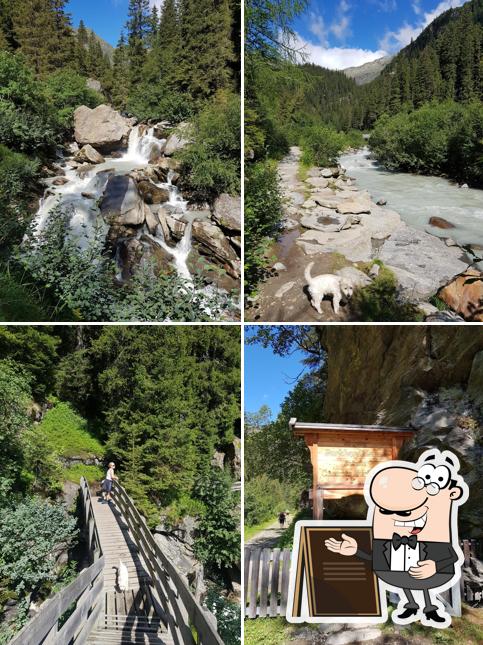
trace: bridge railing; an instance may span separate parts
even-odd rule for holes
[[[176,645],[194,645],[195,641],[192,632],[192,627],[196,631],[198,643],[202,645],[223,645],[223,641],[217,631],[216,620],[213,614],[199,604],[190,590],[187,584],[170,561],[163,553],[153,536],[145,521],[124,489],[115,481],[113,487],[115,498],[115,502],[121,512],[149,572],[158,598],[168,623],[168,628]]]
[[[10,645],[72,645],[84,643],[97,622],[102,608],[102,593],[104,585],[104,557],[101,552],[95,523],[91,522],[92,512],[91,508],[92,504],[87,483],[84,479],[81,483],[81,493],[87,526],[92,565],[81,571],[75,580],[41,605],[39,613],[11,640]]]
[[[86,479],[83,476],[80,481],[80,496],[82,508],[83,524],[88,551],[91,559],[91,563],[96,561],[102,556],[102,550],[99,536],[94,514],[92,498],[90,492],[89,485]]]

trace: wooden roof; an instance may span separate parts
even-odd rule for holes
[[[372,432],[379,433],[396,433],[401,436],[410,437],[415,433],[414,429],[407,427],[399,427],[376,425],[331,424],[329,423],[315,423],[299,422],[295,417],[289,420],[289,426],[296,436],[302,436],[308,433],[331,433],[343,431],[366,433]]]

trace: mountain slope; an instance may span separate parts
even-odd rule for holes
[[[393,59],[393,56],[386,56],[374,61],[364,64],[360,66],[347,68],[343,70],[344,74],[355,81],[357,85],[364,85],[376,79]]]

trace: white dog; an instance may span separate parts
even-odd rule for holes
[[[120,591],[128,591],[129,587],[129,579],[128,570],[125,564],[121,561],[119,561],[119,565],[117,573],[118,583],[118,587]]]
[[[336,315],[338,315],[340,307],[340,303],[343,298],[350,298],[353,294],[354,289],[352,284],[347,279],[331,274],[323,274],[312,278],[311,271],[314,261],[306,267],[304,275],[307,282],[312,304],[319,314],[322,314],[321,307],[322,300],[327,296],[332,296],[333,308]]]

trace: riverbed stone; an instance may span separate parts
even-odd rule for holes
[[[352,284],[355,288],[361,288],[367,286],[372,283],[371,278],[366,274],[355,267],[348,266],[336,271],[336,275],[337,275],[345,279]]]
[[[99,151],[103,153],[111,151],[126,145],[128,136],[131,129],[126,119],[121,116],[121,114],[108,105],[101,105],[91,109],[86,106],[81,106],[75,110],[74,115],[75,141],[82,146],[89,144]]]
[[[176,152],[187,146],[191,141],[191,136],[190,131],[192,126],[187,121],[179,124],[175,130],[167,139],[163,154],[167,157],[170,157]]]
[[[320,174],[322,177],[328,179],[333,177],[333,170],[329,168],[323,168],[322,170],[321,168]]]
[[[454,229],[455,227],[456,226],[444,218],[435,216],[430,218],[429,223],[431,226],[442,229]]]
[[[169,201],[170,194],[168,189],[157,186],[153,183],[148,180],[141,180],[138,184],[138,189],[140,194],[144,200],[148,204],[159,204],[164,203]]]
[[[402,293],[407,299],[415,301],[426,301],[432,296],[454,276],[466,270],[467,265],[461,258],[461,251],[456,247],[446,247],[443,240],[427,233],[404,225],[397,229],[382,246],[379,253],[379,259],[387,265],[395,274]]]
[[[107,223],[124,226],[128,225],[139,226],[145,221],[145,205],[137,189],[135,181],[130,177],[126,176],[114,175],[109,178],[100,205],[101,214]]]
[[[337,208],[337,212],[344,214],[356,214],[371,213],[371,203],[369,199],[364,199],[357,197],[356,199],[348,200],[344,200]]]
[[[329,184],[328,180],[322,177],[311,177],[307,178],[306,183],[307,183],[313,187],[323,189],[327,188]]]
[[[295,281],[291,281],[283,285],[278,290],[275,294],[275,298],[281,298],[296,285]]]
[[[344,219],[339,217],[332,210],[319,208],[303,215],[300,221],[301,224],[304,228],[312,230],[318,230],[328,232],[338,232],[343,225]]]
[[[74,159],[77,161],[82,163],[85,162],[92,164],[100,164],[105,162],[104,157],[94,148],[89,144],[85,145],[75,154]]]
[[[483,273],[474,269],[469,269],[455,278],[438,292],[438,297],[442,299],[451,309],[468,321],[475,322],[483,322]]]
[[[219,262],[232,277],[238,278],[240,275],[240,263],[236,253],[229,241],[220,228],[211,222],[201,221],[195,221],[193,224],[193,240],[197,243],[198,249],[202,254],[207,255]]]
[[[213,219],[217,222],[219,226],[232,232],[241,232],[241,198],[238,196],[234,196],[224,193],[219,196],[215,201],[213,207]]]

